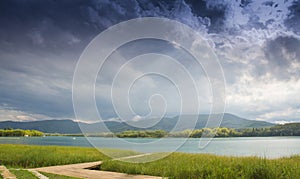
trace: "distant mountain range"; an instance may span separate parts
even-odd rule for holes
[[[48,133],[74,134],[81,133],[81,129],[83,129],[89,133],[104,132],[120,132],[128,130],[141,130],[141,129],[131,126],[123,122],[111,121],[100,122],[91,124],[79,122],[78,123],[68,119],[64,120],[58,120],[52,119],[54,120],[32,121],[26,122],[22,122],[8,121],[0,122],[0,129],[10,128],[17,129],[33,129]],[[263,121],[258,121],[245,119],[231,114],[225,113],[223,119],[220,126],[223,127],[239,129],[240,128],[260,128],[274,126],[275,124]],[[160,129],[168,131],[171,131],[174,127],[179,119],[178,115],[177,117],[171,118],[164,118],[155,125],[151,127],[143,129],[144,130],[156,130]],[[189,129],[191,119],[196,116],[188,115],[181,116],[184,122],[181,126],[178,126],[177,131]],[[198,116],[198,121],[197,121],[195,129],[199,129],[204,128],[206,124],[208,119],[208,115],[204,114]],[[152,119],[133,122],[138,125],[142,125],[144,123],[151,123]]]

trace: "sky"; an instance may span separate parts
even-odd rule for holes
[[[105,0],[46,0],[42,1],[34,0],[23,1],[15,0],[1,0],[0,5],[0,121],[10,120],[19,121],[53,119],[75,119],[72,101],[72,82],[77,63],[81,54],[86,47],[95,37],[106,29],[121,22],[135,18],[150,17],[162,17],[178,21],[192,28],[205,38],[218,58],[224,73],[226,84],[226,103],[225,112],[235,114],[242,117],[254,120],[261,120],[278,123],[291,122],[300,122],[300,2],[291,0],[238,0],[234,1],[230,0],[170,0],[166,1],[128,0],[113,1]],[[97,77],[96,92],[97,105],[103,119],[109,120],[118,117],[109,98],[108,86],[120,66],[130,59],[143,53],[158,52],[179,58],[179,62],[189,66],[200,92],[198,97],[205,101],[200,111],[204,113],[209,112],[210,92],[205,74],[202,69],[189,63],[190,56],[169,43],[148,39],[127,44],[111,55],[104,67],[105,75]],[[155,76],[148,76],[132,87],[131,104],[136,113],[134,120],[149,113],[149,99],[154,92],[165,96],[168,103],[166,111],[169,115],[178,115],[180,97],[172,84],[168,80]],[[148,68],[153,67],[167,71],[173,68],[163,63],[164,59],[145,57]],[[125,70],[123,77],[138,74],[140,66],[133,64]],[[154,107],[159,106],[156,110],[160,111],[162,102],[160,98],[152,100]],[[120,83],[118,96],[124,91]]]

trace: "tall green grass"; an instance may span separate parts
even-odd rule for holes
[[[173,153],[167,157],[150,163],[137,163],[137,164],[118,161],[111,161],[113,160],[105,161],[101,166],[101,170],[105,170],[133,174],[140,174],[160,176],[172,178],[213,178],[211,179],[219,178],[228,179],[237,178],[258,179],[262,178],[265,179],[288,178],[300,178],[300,156],[291,157],[289,158],[273,159],[273,160],[255,157],[229,157],[206,154],[195,154]]]
[[[46,166],[57,165],[86,162],[104,160],[109,158],[97,150],[93,148],[72,147],[52,146],[36,146],[22,145],[0,144],[0,165],[4,165],[8,167],[22,167],[26,168],[41,167]]]
[[[300,156],[295,156],[287,158],[273,159],[269,159],[254,157],[229,157],[206,154],[196,154],[174,153],[162,159],[147,163],[131,163],[112,160],[94,148],[71,147],[53,146],[36,146],[22,145],[0,144],[0,165],[4,165],[8,167],[20,167],[28,168],[86,162],[102,160],[101,170],[113,171],[134,174],[140,174],[160,176],[172,178],[224,178],[222,179],[241,178],[257,179],[262,178],[270,179],[277,178],[300,178]],[[110,151],[112,155],[121,157],[124,156],[128,156],[137,154],[136,152],[128,151],[123,151],[112,149],[104,149],[105,152]],[[161,155],[156,153],[155,155],[151,156],[152,155],[143,156],[151,159]],[[138,162],[143,161],[143,158],[128,159],[128,160]]]
[[[8,144],[0,144],[0,165],[4,165],[8,167],[20,168],[31,168],[48,166],[59,165],[97,161],[106,160],[110,158],[102,153],[103,152],[114,157],[121,157],[134,155],[138,154],[137,152],[124,150],[110,149],[100,149],[101,152],[94,148],[75,147],[55,146],[36,146],[30,145]]]

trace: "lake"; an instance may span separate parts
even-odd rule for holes
[[[188,139],[185,144],[178,148],[177,152],[196,153],[208,153],[220,155],[235,156],[258,156],[270,158],[275,158],[294,155],[300,155],[300,137],[238,137],[234,138],[215,138],[203,149],[199,149],[199,138],[194,138]],[[83,137],[48,136],[44,137],[0,137],[0,143],[5,144],[18,144],[41,145],[77,146],[88,147],[92,147],[88,140],[89,140],[95,145],[102,148],[111,148],[126,149],[144,152],[165,152],[172,151],[175,145],[184,140],[183,138],[165,138],[163,144],[150,147],[142,144],[146,143],[150,143],[158,139],[140,138],[121,139],[126,141],[127,145],[119,141],[120,139],[116,138],[90,137],[87,139]],[[130,145],[130,143],[134,144],[136,145]]]

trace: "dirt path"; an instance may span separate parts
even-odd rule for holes
[[[4,166],[0,166],[0,173],[3,177],[5,179],[16,179],[16,176],[14,174],[10,173],[8,169]]]
[[[41,172],[51,173],[56,174],[63,175],[80,178],[89,179],[130,179],[157,179],[162,177],[149,176],[145,175],[130,175],[122,173],[104,171],[92,170],[88,169],[99,165],[103,162],[100,161],[98,162],[94,162],[75,164],[58,166],[54,166],[39,168],[35,168],[31,170],[33,170]]]

